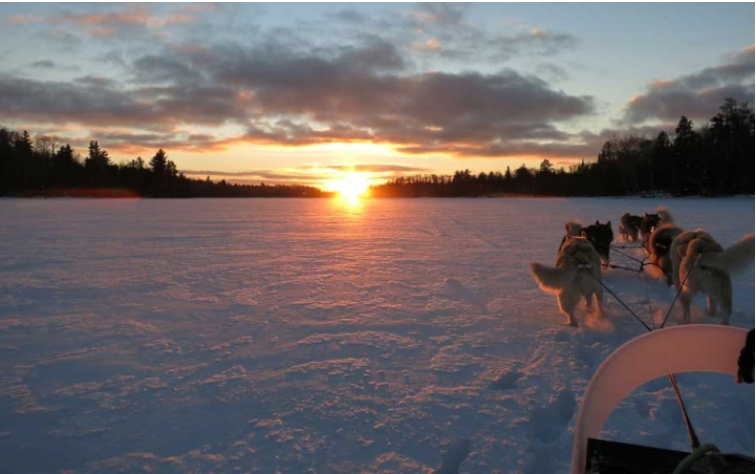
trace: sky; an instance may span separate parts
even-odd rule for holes
[[[298,183],[329,188],[329,183],[349,171],[374,182],[415,174],[452,174],[455,170],[500,171],[525,165],[535,167],[545,158],[560,168],[595,159],[606,139],[629,133],[652,135],[674,127],[682,114],[701,125],[714,115],[726,97],[754,103],[754,3],[517,3],[513,4],[367,3],[222,4],[206,3],[131,4],[7,4],[0,4],[0,125],[67,142],[83,153],[89,140],[97,140],[116,162],[151,157],[161,147],[186,175],[248,183]]]

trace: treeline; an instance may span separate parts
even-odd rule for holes
[[[734,99],[727,99],[717,115],[697,130],[685,116],[681,118],[672,136],[662,130],[654,138],[632,135],[612,138],[604,144],[595,163],[587,165],[583,163],[568,169],[556,169],[545,159],[537,170],[523,166],[513,171],[473,174],[468,170],[458,171],[452,176],[429,175],[398,178],[370,189],[374,197],[447,197],[509,195],[574,196],[608,196],[668,194],[678,196],[694,195],[717,196],[740,194],[754,195],[754,111],[747,103],[739,104]]]
[[[50,137],[40,136],[33,141],[27,132],[18,132],[0,128],[0,196],[107,196],[112,197],[135,196],[187,198],[185,197],[320,197],[327,194],[314,187],[291,185],[245,185],[228,183],[224,180],[218,182],[188,178],[177,170],[176,165],[161,148],[147,163],[140,157],[125,163],[117,164],[112,162],[107,151],[101,148],[96,140],[89,143],[87,156],[83,158],[67,144],[59,145]]]
[[[727,99],[716,116],[697,130],[685,116],[681,118],[672,136],[662,130],[654,138],[632,135],[612,138],[604,144],[595,163],[557,169],[546,159],[537,170],[523,166],[513,171],[473,174],[469,170],[459,171],[452,176],[429,175],[398,178],[371,188],[373,197],[446,197],[512,195],[571,196],[611,196],[655,194],[720,196],[738,194],[754,194],[754,111],[747,103],[739,104],[734,99]],[[82,158],[67,144],[57,144],[53,138],[41,136],[32,141],[28,133],[0,128],[0,196],[115,196],[132,195],[158,197],[319,197],[331,195],[313,187],[295,186],[245,185],[186,178],[161,148],[147,163],[140,157],[125,163],[115,164],[95,140],[90,142],[86,156]]]

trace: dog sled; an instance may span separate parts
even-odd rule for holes
[[[588,386],[579,411],[575,429],[571,474],[742,474],[754,472],[754,460],[745,456],[720,454],[713,445],[705,445],[690,453],[680,452],[597,439],[599,434],[615,406],[627,395],[647,382],[673,374],[696,372],[712,372],[738,376],[738,360],[748,331],[738,328],[710,325],[692,325],[657,330],[634,339],[617,349],[597,370]]]

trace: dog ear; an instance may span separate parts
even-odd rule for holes
[[[580,236],[583,238],[587,238],[587,234],[585,230],[582,230]]]
[[[598,221],[597,219],[595,225],[600,225],[599,219]]]
[[[606,225],[609,227],[611,227],[611,220],[609,220]]]
[[[643,216],[644,218],[644,219],[649,217],[648,213],[644,212]]]

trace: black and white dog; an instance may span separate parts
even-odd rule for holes
[[[566,234],[560,246],[560,250],[564,246],[565,242],[571,238],[580,237],[584,238],[591,243],[603,261],[608,263],[610,260],[610,247],[614,237],[610,220],[605,224],[601,224],[598,220],[592,225],[584,227],[579,223],[574,221],[567,222],[565,225]]]

